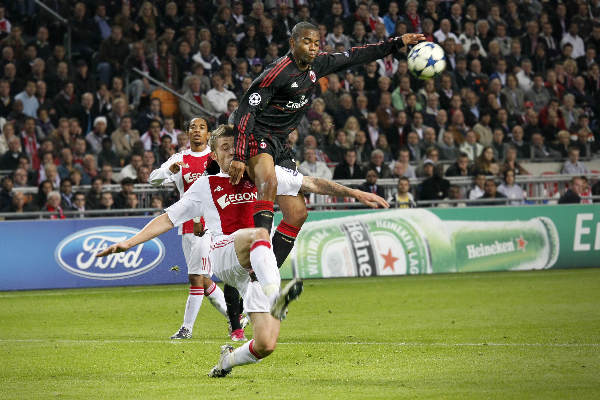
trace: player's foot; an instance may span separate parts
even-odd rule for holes
[[[247,338],[245,337],[243,329],[239,329],[233,331],[230,336],[232,341],[247,341]]]
[[[216,366],[212,368],[208,375],[210,377],[217,378],[224,377],[231,372],[231,368],[225,370],[222,366],[226,357],[228,357],[235,349],[230,345],[222,345],[221,348],[221,352],[219,360]]]
[[[192,331],[182,326],[182,327],[179,329],[180,330],[170,337],[170,339],[191,339],[192,337]]]
[[[299,278],[295,278],[288,283],[280,292],[279,296],[276,300],[274,304],[271,308],[271,315],[275,318],[280,320],[284,319],[287,313],[287,308],[290,302],[294,300],[299,297],[303,289],[303,283]]]
[[[250,322],[250,319],[248,315],[244,313],[240,315],[240,323],[242,331]]]

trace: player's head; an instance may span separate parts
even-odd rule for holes
[[[318,28],[313,24],[306,22],[298,22],[292,30],[292,35],[290,39],[290,48],[293,55],[298,61],[304,64],[310,64],[313,62],[319,51],[320,36]]]
[[[232,125],[221,125],[211,132],[209,143],[212,152],[211,156],[217,163],[223,172],[228,172],[229,166],[233,159],[234,153],[234,133]]]
[[[187,127],[186,132],[189,138],[190,143],[196,146],[206,144],[209,138],[209,134],[207,121],[203,118],[198,117],[192,119]]]

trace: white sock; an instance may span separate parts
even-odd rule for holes
[[[243,345],[234,350],[224,361],[222,367],[225,369],[229,369],[235,366],[245,365],[259,362],[261,358],[255,353],[253,349],[254,339],[250,340],[252,341],[247,342]]]
[[[221,288],[219,287],[213,282],[211,286],[206,290],[205,295],[214,307],[226,318],[228,318],[226,303],[224,298],[224,294]]]
[[[197,286],[191,286],[188,298],[186,304],[183,326],[192,332],[194,324],[202,303],[204,295],[204,291],[203,287]]]
[[[280,273],[277,264],[276,258],[271,248],[271,243],[266,240],[258,240],[253,242],[250,249],[250,262],[263,291],[273,304],[279,293],[281,282]]]

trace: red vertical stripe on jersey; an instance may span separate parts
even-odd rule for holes
[[[275,66],[265,77],[259,87],[263,88],[264,87],[268,87],[285,67],[291,63],[291,59],[287,58],[286,58]]]
[[[198,178],[203,174],[210,158],[210,152],[204,155],[199,157],[188,154],[183,154],[183,161],[184,165],[181,170],[184,192],[188,190],[195,181]],[[182,227],[182,234],[193,233],[193,220],[189,220],[184,223]],[[204,226],[204,219],[201,220],[202,226]]]

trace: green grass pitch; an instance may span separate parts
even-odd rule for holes
[[[288,319],[282,323],[280,343],[274,354],[258,364],[236,368],[230,376],[219,380],[205,376],[218,358],[219,346],[227,342],[225,320],[205,299],[191,340],[176,343],[166,339],[179,328],[188,289],[185,285],[0,293],[0,399],[396,399],[587,399],[600,398],[600,269],[584,269],[509,273],[481,273],[390,278],[314,280],[305,281],[305,290],[299,301],[291,305]]]

